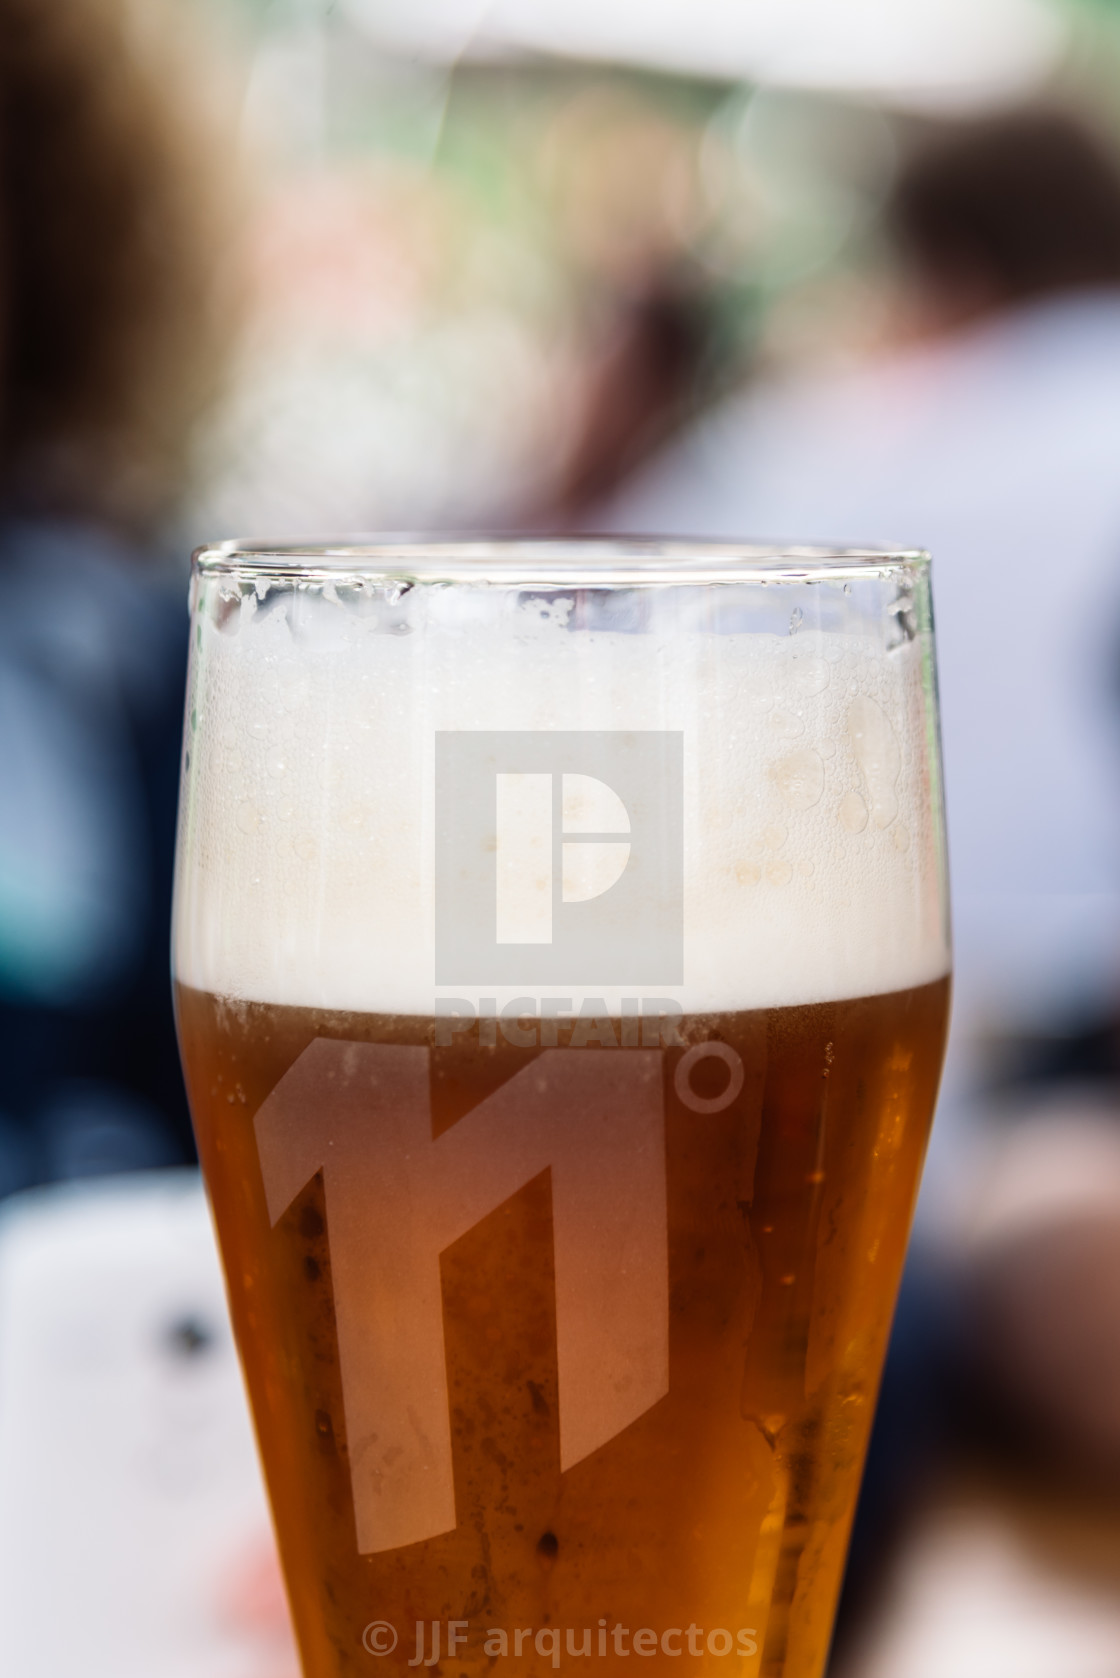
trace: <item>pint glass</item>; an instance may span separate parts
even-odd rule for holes
[[[282,548],[225,544],[196,555],[175,924],[177,1007],[184,1065],[306,1678],[436,1671],[456,1677],[702,1673],[720,1678],[820,1678],[941,1062],[950,965],[928,567],[923,554],[756,549],[745,546],[515,542]]]

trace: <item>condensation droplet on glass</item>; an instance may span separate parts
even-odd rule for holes
[[[790,634],[792,635],[797,633],[803,621],[803,612],[799,606],[795,606],[792,611],[790,617]]]
[[[884,710],[868,695],[853,701],[848,710],[848,735],[853,754],[861,770],[864,784],[870,798],[870,813],[875,826],[883,830],[891,825],[899,811],[896,785],[901,769],[901,753],[894,729]]]

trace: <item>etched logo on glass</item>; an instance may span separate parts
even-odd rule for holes
[[[540,1173],[549,1170],[552,1199],[561,1470],[569,1468],[613,1438],[665,1395],[669,1386],[669,1298],[664,1106],[660,1050],[637,1050],[615,1054],[548,1048],[439,1137],[433,1137],[427,1048],[316,1039],[300,1056],[257,1112],[255,1127],[270,1222],[274,1225],[314,1176],[323,1174],[347,1445],[359,1552],[372,1553],[412,1544],[455,1528],[456,1513],[439,1254]]]

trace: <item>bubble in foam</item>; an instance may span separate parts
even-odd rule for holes
[[[305,677],[294,676],[290,678],[281,685],[277,702],[286,713],[291,714],[303,708],[308,702],[311,691],[311,681]]]
[[[805,724],[801,717],[794,711],[776,708],[769,714],[769,726],[780,739],[795,739],[805,732]]]
[[[791,663],[791,676],[792,684],[797,692],[806,697],[813,697],[825,691],[831,681],[831,671],[828,663],[824,657],[795,655]]]
[[[863,799],[856,791],[848,790],[841,799],[838,809],[838,819],[841,826],[848,832],[854,834],[862,832],[867,827],[868,811]]]
[[[770,773],[785,803],[794,811],[805,812],[818,803],[824,791],[825,777],[824,761],[814,748],[806,747],[797,750],[772,764]]]

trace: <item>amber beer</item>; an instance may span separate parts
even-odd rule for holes
[[[196,558],[195,628],[176,897],[176,997],[184,1065],[306,1678],[382,1673],[538,1675],[700,1672],[737,1678],[821,1678],[944,1046],[949,963],[926,568],[923,557],[519,546],[504,549],[208,550]]]
[[[650,1671],[678,1671],[683,1662],[660,1648],[666,1631],[699,1627],[703,1653],[690,1660],[686,1640],[669,1637],[691,1670],[816,1678],[823,1668],[874,1399],[940,1067],[947,1011],[947,981],[884,996],[682,1021],[686,1044],[722,1043],[740,1055],[746,1075],[738,1098],[717,1113],[696,1113],[673,1087],[684,1047],[662,1050],[669,1245],[669,1392],[630,1428],[565,1474],[560,1473],[552,1204],[548,1171],[534,1178],[440,1254],[457,1524],[452,1532],[378,1555],[357,1553],[332,1291],[332,1226],[321,1174],[310,1178],[272,1229],[261,1182],[253,1115],[313,1040],[425,1046],[430,1057],[433,1130],[437,1135],[542,1051],[478,1044],[478,1028],[439,1049],[432,1022],[247,1004],[180,990],[180,1030],[200,1150],[223,1240],[233,1307],[308,1678],[408,1669],[416,1654],[416,1625],[441,1627],[440,1668],[482,1674],[495,1664],[483,1651],[488,1629],[559,1628],[565,1669],[627,1673],[612,1628],[656,1632]],[[397,1649],[375,1662],[362,1646],[363,1629],[378,1620],[399,1631]],[[728,1083],[723,1061],[698,1059],[692,1083],[710,1103]],[[512,1656],[505,1670],[536,1674],[553,1670],[549,1639]],[[607,1656],[568,1655],[563,1639],[595,1649],[605,1622]],[[448,1661],[446,1627],[455,1621],[467,1640]],[[708,1633],[728,1631],[732,1654],[709,1652]]]

